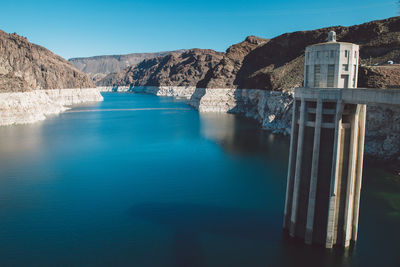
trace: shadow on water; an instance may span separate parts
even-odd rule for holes
[[[350,248],[337,247],[330,249],[325,249],[323,246],[313,245],[312,246],[304,244],[304,240],[290,237],[288,232],[283,231],[282,236],[281,256],[280,259],[282,260],[279,265],[282,266],[299,266],[322,267],[334,267],[338,266],[343,267],[358,266],[353,256],[355,253],[355,247],[353,243]]]
[[[271,218],[280,214],[271,214],[253,211],[207,205],[179,203],[158,203],[148,202],[132,206],[130,212],[132,216],[157,224],[168,227],[173,233],[173,252],[177,266],[205,266],[202,244],[200,241],[200,235],[204,233],[221,236],[239,238],[249,240],[256,242],[264,242],[267,240],[274,240],[279,241],[281,233],[269,231]]]
[[[209,234],[223,237],[228,239],[233,238],[250,241],[256,246],[267,249],[259,254],[265,256],[261,261],[257,259],[250,259],[258,266],[309,266],[313,267],[354,266],[352,260],[353,248],[348,249],[338,248],[329,250],[322,247],[305,245],[302,240],[292,239],[286,232],[270,230],[278,228],[270,222],[281,214],[274,214],[233,208],[219,207],[210,205],[178,203],[162,203],[149,202],[135,205],[130,208],[130,214],[135,217],[152,223],[165,226],[173,232],[172,248],[174,260],[173,266],[208,266],[213,259],[208,258],[205,252],[206,248],[201,239],[202,234]],[[226,244],[226,246],[237,246],[234,244]],[[265,247],[265,243],[270,245]],[[239,264],[234,266],[243,266]]]
[[[202,135],[209,139],[216,141],[227,153],[234,155],[254,155],[270,157],[281,160],[286,164],[288,158],[289,144],[289,138],[286,136],[278,135],[261,129],[255,120],[238,115],[218,113],[200,113],[201,131]]]

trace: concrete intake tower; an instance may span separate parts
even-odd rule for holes
[[[332,247],[337,244],[347,247],[351,241],[356,241],[359,213],[360,194],[363,163],[366,111],[366,105],[355,101],[347,101],[346,92],[350,91],[357,87],[359,52],[359,46],[351,43],[337,42],[335,32],[329,32],[328,42],[308,46],[305,53],[304,88],[296,88],[293,112],[291,139],[284,218],[284,228],[288,230],[291,236],[304,239],[306,244],[320,244],[328,248]],[[349,88],[344,91],[339,88]]]

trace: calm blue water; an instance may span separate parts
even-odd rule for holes
[[[260,130],[254,121],[225,114],[200,114],[181,101],[142,94],[112,94],[104,94],[105,102],[87,106],[81,106],[37,124],[7,127],[0,127],[0,266],[295,266],[400,266],[398,241],[400,216],[380,196],[391,191],[378,177],[388,174],[373,167],[366,168],[361,206],[359,241],[353,250],[326,250],[321,248],[305,246],[282,233],[282,218],[285,194],[288,148],[288,138],[272,135]]]

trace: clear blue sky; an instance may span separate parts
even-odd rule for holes
[[[286,32],[314,29],[329,26],[339,25],[348,26],[374,20],[395,16],[398,11],[396,0],[350,0],[320,1],[314,0],[292,1],[248,0],[244,1],[192,0],[187,1],[169,0],[140,0],[136,1],[122,0],[107,1],[103,0],[89,1],[65,0],[0,0],[0,29],[9,32],[14,32],[27,37],[29,41],[42,45],[65,58],[111,54],[123,54],[137,52],[149,52],[190,48],[209,48],[223,52],[229,45],[242,41],[247,35],[255,35],[266,38],[271,38]]]

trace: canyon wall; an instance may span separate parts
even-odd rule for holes
[[[21,92],[34,90],[47,89],[80,88],[94,88],[95,84],[91,81],[89,77],[75,68],[67,61],[61,57],[54,54],[47,49],[35,44],[31,43],[24,37],[14,34],[8,34],[0,30],[0,92]]]
[[[31,43],[24,37],[15,34],[9,34],[0,30],[0,125],[7,125],[25,123],[30,123],[42,120],[47,116],[51,114],[56,114],[66,110],[68,106],[85,102],[102,101],[103,99],[99,91],[87,75],[74,68],[68,61],[54,54],[50,51],[38,45]]]
[[[225,53],[204,49],[195,49],[179,54],[145,60],[138,64],[127,68],[117,73],[110,74],[98,82],[98,86],[113,88],[124,87],[131,91],[152,93],[158,95],[178,96],[187,98],[189,104],[202,111],[228,112],[246,115],[259,121],[263,128],[279,133],[290,134],[291,107],[294,88],[302,86],[303,80],[305,47],[312,44],[325,42],[328,31],[336,31],[338,41],[355,43],[360,45],[359,87],[382,88],[400,88],[400,65],[380,66],[390,60],[400,64],[400,16],[383,20],[375,21],[349,27],[338,26],[308,31],[286,33],[272,39],[265,39],[250,35],[243,41],[228,48]],[[367,113],[366,154],[371,157],[396,159],[400,157],[400,128],[392,125],[399,125],[400,110],[396,108],[370,106]]]

